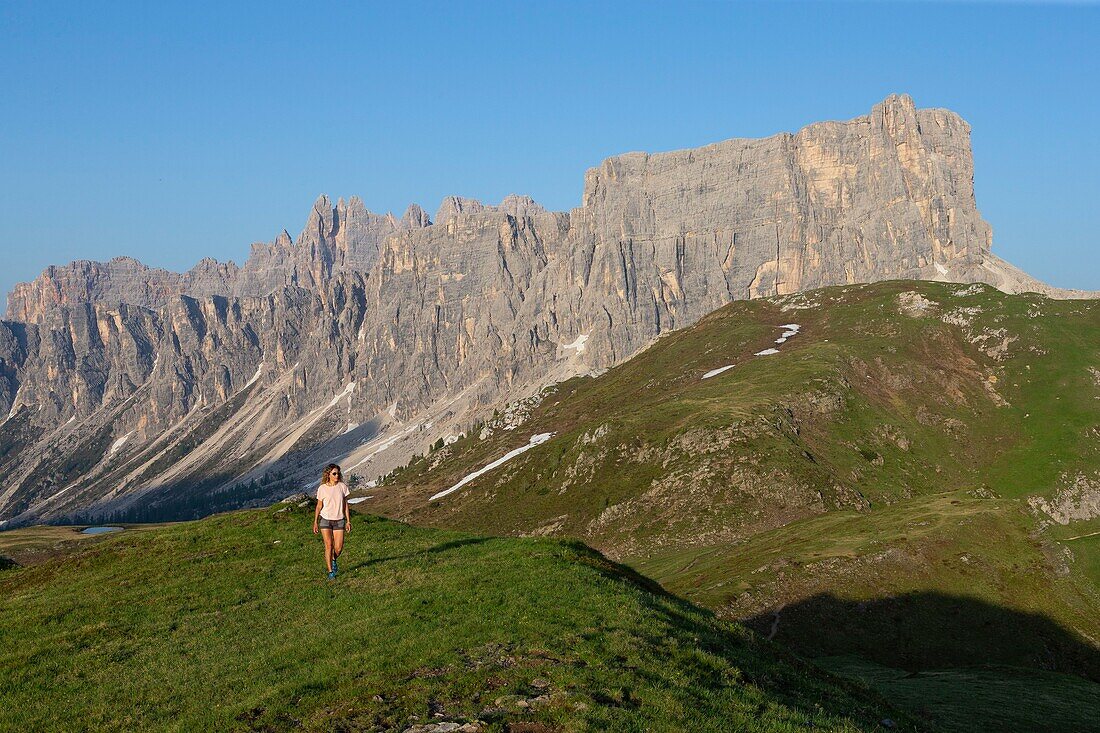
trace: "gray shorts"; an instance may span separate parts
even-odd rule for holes
[[[341,531],[345,530],[346,523],[346,519],[331,520],[323,518],[319,518],[318,525],[320,529],[341,530]]]

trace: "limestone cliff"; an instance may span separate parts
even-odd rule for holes
[[[125,259],[48,268],[35,282],[18,286],[9,298],[9,321],[0,322],[0,404],[6,413],[0,462],[0,518],[18,521],[159,507],[163,517],[185,515],[272,498],[313,481],[316,466],[335,460],[371,479],[503,403],[535,393],[542,385],[619,363],[665,332],[688,325],[730,300],[779,295],[827,285],[904,278],[986,281],[1004,287],[1028,283],[990,253],[991,233],[975,207],[968,124],[949,110],[917,110],[908,96],[893,96],[875,106],[870,115],[757,140],[735,139],[692,150],[617,156],[586,172],[581,206],[567,213],[548,212],[527,197],[509,196],[498,207],[449,196],[432,220],[415,204],[401,218],[370,213],[360,200],[317,200],[297,241],[284,232],[273,243],[256,245],[242,266],[205,260],[185,274],[165,272]]]

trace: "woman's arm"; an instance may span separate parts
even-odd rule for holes
[[[313,525],[313,533],[318,535],[319,531],[319,518],[323,503],[321,499],[318,498],[315,510],[315,513]]]
[[[350,507],[347,498],[346,494],[343,498],[343,504],[345,520],[345,531],[350,532],[351,528],[351,524]]]

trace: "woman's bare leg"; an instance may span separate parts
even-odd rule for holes
[[[333,542],[333,559],[338,558],[342,552],[345,535],[345,530],[334,529],[332,530]]]
[[[333,530],[325,528],[321,528],[321,533],[324,543],[325,564],[326,572],[332,572],[333,547]]]

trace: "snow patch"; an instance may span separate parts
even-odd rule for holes
[[[344,431],[344,435],[352,431],[358,427],[360,423],[355,423],[349,422],[345,430]]]
[[[736,365],[731,364],[715,369],[709,371],[702,376],[701,379],[707,379],[718,375],[732,368]]]
[[[13,405],[10,410],[7,417],[9,420],[17,414],[22,405],[19,402],[20,393],[21,393],[23,385],[21,384],[13,397]]]
[[[775,343],[780,344],[784,343],[790,338],[798,334],[800,330],[801,326],[795,323],[781,325],[780,328],[785,329],[778,339],[776,339]]]
[[[466,476],[452,487],[437,493],[430,497],[429,501],[433,501],[448,495],[480,476],[538,445],[546,442],[552,437],[554,433],[541,433],[531,437],[529,443],[513,450],[486,466]]]
[[[948,274],[949,270],[940,263],[936,261],[934,264],[935,268],[940,275],[944,276]]]
[[[560,347],[563,349],[575,349],[578,354],[585,352],[585,344],[589,338],[589,334],[580,334],[571,344],[565,344]]]
[[[368,496],[366,497],[358,497],[347,500],[349,504],[357,504],[362,502],[368,499],[373,497]]]
[[[261,363],[254,374],[246,384],[245,387],[251,386],[254,383],[259,379],[263,371],[264,365]]]
[[[340,393],[333,397],[327,407],[330,408],[336,405],[343,398],[351,395],[355,388],[356,384],[354,380],[344,387],[344,389]]]
[[[131,435],[133,431],[130,431],[120,438],[115,441],[112,445],[109,451],[109,455],[113,455],[126,443],[128,439]]]
[[[775,340],[776,345],[784,343],[790,338],[800,333],[801,325],[796,323],[790,323],[780,326],[784,331],[779,338]],[[706,372],[700,379],[706,379],[720,374],[736,366],[731,364]],[[770,348],[754,353],[755,356],[764,356],[779,353],[779,350],[775,348]]]

